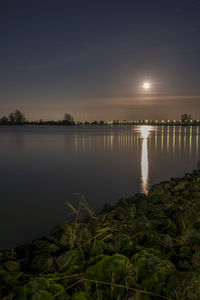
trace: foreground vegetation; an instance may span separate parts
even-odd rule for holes
[[[148,196],[139,195],[126,199],[121,199],[115,207],[105,206],[100,214],[95,216],[82,198],[80,202],[80,206],[76,208],[68,203],[75,215],[74,222],[55,227],[48,238],[42,238],[34,241],[30,244],[6,251],[0,251],[0,299],[35,300],[57,299],[78,300],[105,300],[109,299],[124,300],[175,299],[190,299],[195,300],[200,299],[200,171],[195,171],[191,174],[186,174],[182,179],[173,178],[168,182],[163,182],[152,187]],[[88,216],[83,218],[82,211],[87,211]]]

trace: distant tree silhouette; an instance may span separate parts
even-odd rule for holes
[[[99,124],[97,120],[95,120],[90,123],[93,125],[98,125]]]
[[[26,121],[25,116],[21,111],[17,110],[15,110],[14,114],[15,118],[15,122],[18,124],[24,123]]]
[[[25,116],[21,111],[17,110],[14,110],[16,111],[10,113],[8,119],[11,124],[22,124],[26,121]]]
[[[189,122],[192,118],[191,114],[184,113],[186,114],[182,114],[181,117],[181,121],[184,122]]]
[[[15,117],[13,112],[11,113],[10,113],[8,117],[8,121],[13,124],[14,122],[15,124]]]
[[[65,112],[63,122],[66,124],[73,124],[74,119],[73,118],[71,115],[72,114],[66,113]]]
[[[0,120],[0,124],[4,125],[7,124],[8,124],[8,117],[4,116],[2,116]]]

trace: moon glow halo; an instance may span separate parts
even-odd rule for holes
[[[150,83],[148,82],[146,82],[143,84],[143,88],[147,90],[148,89],[150,88]]]

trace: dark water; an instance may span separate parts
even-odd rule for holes
[[[19,244],[25,243],[48,233],[54,225],[62,223],[68,219],[67,201],[75,202],[74,192],[84,194],[90,206],[97,210],[103,207],[106,202],[114,204],[122,197],[127,197],[139,192],[147,193],[149,186],[162,180],[167,180],[171,177],[182,176],[185,172],[189,172],[195,169],[200,158],[199,150],[200,127],[152,127],[148,126],[106,127],[87,126],[83,127],[56,127],[52,126],[36,127],[1,127],[0,132],[0,248],[13,247]]]

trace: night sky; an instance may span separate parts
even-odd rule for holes
[[[81,0],[77,1],[59,0],[49,1],[39,0],[0,0],[0,115],[7,114],[15,109],[21,109],[29,120],[45,119],[62,119],[65,112],[71,113],[76,120],[151,119],[179,119],[182,113],[191,113],[193,118],[200,119],[200,0],[157,0],[120,0],[93,1]],[[151,82],[151,90],[145,91],[141,86],[146,81]]]

